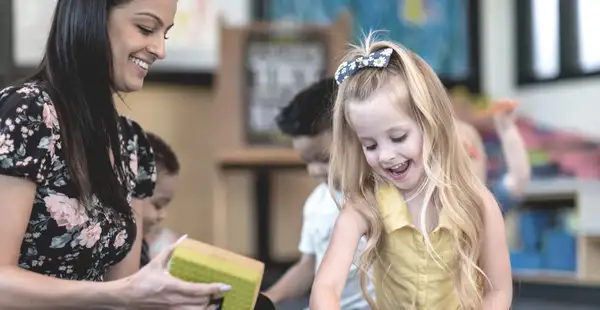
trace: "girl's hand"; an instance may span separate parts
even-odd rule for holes
[[[168,273],[167,266],[169,260],[176,247],[186,236],[183,236],[179,241],[171,245],[165,249],[137,273],[126,279],[128,282],[127,288],[130,292],[124,292],[130,299],[127,305],[133,308],[141,308],[180,309],[189,309],[188,307],[195,309],[208,309],[209,303],[212,299],[231,289],[230,285],[219,283],[214,283],[208,284],[187,282],[174,277]]]
[[[516,119],[516,115],[515,110],[518,102],[509,100],[502,100],[500,101],[494,101],[492,108],[494,111],[494,122],[497,130],[500,134],[515,124]]]

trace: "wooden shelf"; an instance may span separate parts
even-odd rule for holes
[[[513,279],[515,282],[534,283],[539,284],[562,285],[591,286],[600,286],[600,279],[594,278],[584,278],[578,277],[576,273],[572,272],[563,272],[542,270],[520,271],[513,271]]]
[[[233,166],[245,166],[249,167],[256,166],[300,166],[304,164],[295,150],[290,148],[245,148],[243,149],[231,150],[225,151],[218,155],[217,160],[221,168],[225,168]]]

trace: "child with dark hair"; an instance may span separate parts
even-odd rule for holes
[[[145,265],[150,259],[159,253],[166,246],[168,246],[177,240],[180,236],[165,228],[160,227],[160,223],[166,218],[168,212],[167,208],[173,197],[178,182],[180,166],[177,156],[169,145],[161,138],[155,134],[148,132],[146,133],[149,143],[153,149],[157,170],[157,178],[153,196],[144,201],[143,219],[144,241],[142,249],[141,266]]]
[[[177,175],[180,170],[180,165],[178,159],[176,155],[170,146],[161,138],[155,134],[147,131],[147,137],[151,146],[152,146],[154,153],[155,161],[157,165],[164,172],[170,175]]]
[[[320,182],[307,199],[304,205],[303,216],[303,224],[299,249],[302,255],[299,261],[285,273],[281,279],[264,293],[275,303],[301,297],[307,293],[312,285],[316,272],[328,246],[333,228],[339,212],[335,199],[340,197],[332,197],[327,184],[329,164],[329,151],[332,140],[332,110],[337,89],[337,84],[333,78],[326,78],[312,85],[298,93],[286,107],[281,111],[276,120],[281,131],[291,137],[293,146],[306,164],[309,175]],[[353,266],[342,294],[341,309],[369,309],[368,305],[362,295],[358,273]],[[369,290],[373,291],[372,285],[368,284]]]
[[[292,139],[293,146],[299,153],[304,162],[307,164],[309,174],[316,179],[325,183],[327,180],[327,175],[329,155],[329,149],[331,142],[331,116],[333,104],[333,100],[337,87],[333,79],[325,79],[305,89],[296,95],[289,104],[281,111],[276,120],[278,126],[283,133],[289,135]]]

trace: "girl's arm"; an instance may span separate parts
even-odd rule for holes
[[[80,309],[84,306],[93,307],[122,307],[126,305],[127,292],[124,281],[118,281],[103,283],[62,280],[41,275],[21,269],[18,265],[18,261],[21,245],[28,223],[32,209],[36,188],[34,183],[24,179],[0,175],[0,225],[0,278],[0,309]]]
[[[525,145],[520,133],[515,123],[515,116],[514,111],[509,111],[495,116],[495,121],[496,131],[501,143],[503,154],[507,167],[507,173],[505,177],[502,181],[513,197],[522,197],[531,179],[531,166]]]
[[[313,310],[333,310],[340,309],[340,300],[360,239],[367,232],[368,224],[364,218],[353,208],[345,205],[336,221],[330,243],[322,262],[319,267],[312,289],[310,301],[310,308]]]
[[[484,199],[485,205],[485,225],[483,245],[480,261],[480,267],[486,275],[483,305],[483,310],[506,310],[510,309],[512,298],[512,292],[513,286],[509,253],[505,235],[505,228],[502,214],[494,198],[489,191],[485,191],[485,195]]]

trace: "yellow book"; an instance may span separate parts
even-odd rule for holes
[[[264,263],[199,241],[186,238],[175,248],[168,267],[169,273],[173,276],[189,282],[202,283],[224,283],[232,286],[230,291],[223,293],[223,304],[221,310],[252,310],[255,305],[264,273]]]

